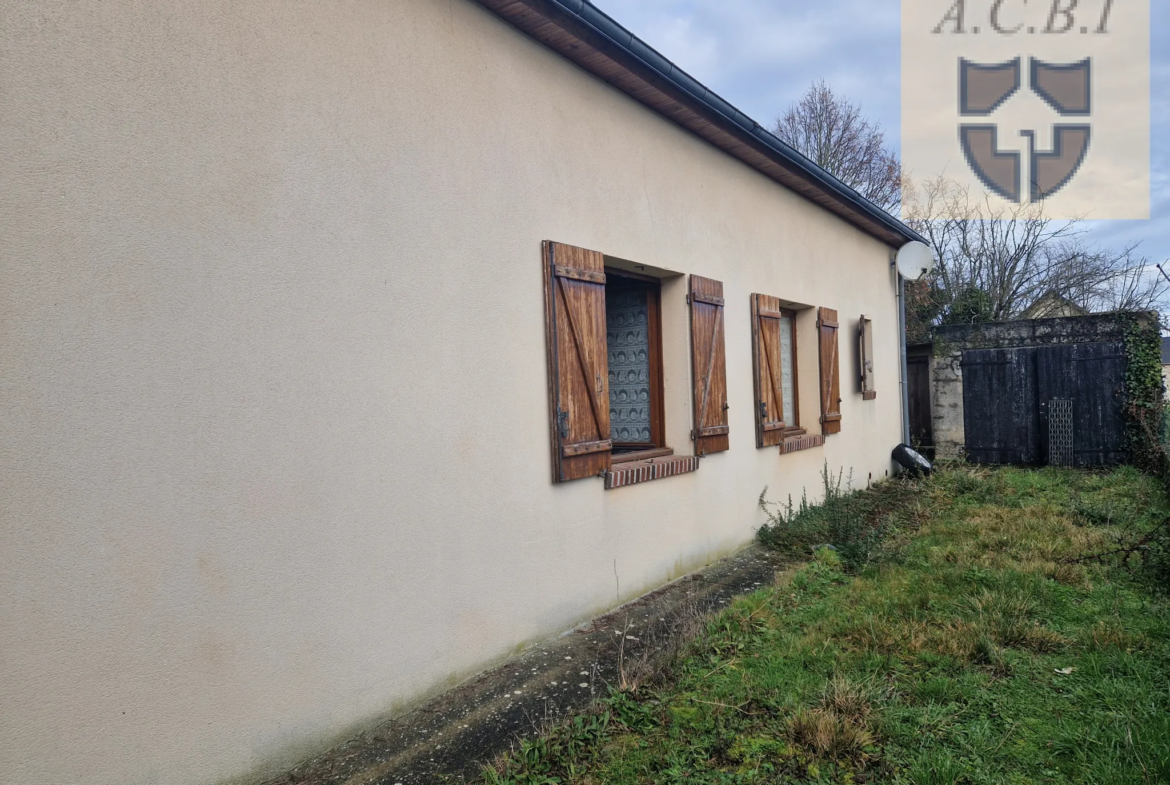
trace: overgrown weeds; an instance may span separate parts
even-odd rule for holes
[[[702,634],[710,621],[694,601],[680,605],[657,625],[651,624],[640,631],[641,644],[635,652],[628,650],[626,644],[627,634],[632,630],[627,619],[615,644],[618,648],[617,654],[618,678],[615,688],[619,692],[637,693],[641,686],[668,678],[673,670]]]
[[[602,738],[610,723],[612,715],[608,710],[602,709],[591,713],[577,715],[533,738],[522,740],[512,753],[501,757],[497,764],[484,770],[484,779],[488,785],[555,785],[572,779],[585,771],[598,741]]]
[[[895,516],[907,488],[907,481],[899,480],[890,481],[859,492],[852,489],[852,473],[847,476],[843,470],[834,475],[826,463],[822,470],[822,496],[819,503],[810,503],[806,490],[797,506],[790,496],[785,503],[769,501],[766,486],[757,501],[769,520],[758,532],[758,538],[765,546],[794,555],[806,556],[818,547],[827,547],[838,552],[847,571],[855,572],[865,567],[878,552],[896,526]]]

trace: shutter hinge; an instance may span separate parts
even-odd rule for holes
[[[561,438],[568,438],[569,434],[569,416],[568,412],[562,411],[558,406],[557,420],[558,418],[558,426]]]
[[[688,293],[685,297],[685,301],[687,305],[693,304],[692,303],[692,299],[690,294]]]
[[[697,437],[697,431],[692,429],[690,433],[690,437],[691,441],[695,441]]]

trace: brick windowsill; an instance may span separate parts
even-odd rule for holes
[[[618,464],[614,464],[610,471],[605,474],[605,489],[612,489],[695,471],[699,464],[699,456],[670,456]]]
[[[825,436],[820,434],[799,436],[786,438],[779,446],[780,454],[787,454],[824,445],[825,441]]]

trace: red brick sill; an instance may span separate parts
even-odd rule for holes
[[[605,475],[605,486],[607,490],[691,472],[697,470],[699,463],[699,456],[669,456],[616,464]]]
[[[825,442],[825,436],[821,434],[808,435],[789,437],[779,444],[779,449],[781,454],[787,454],[799,451],[813,448],[823,446]]]

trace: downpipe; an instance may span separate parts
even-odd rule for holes
[[[906,322],[904,278],[895,268],[895,274],[897,278],[897,288],[899,339],[899,362],[902,417],[902,444],[911,445],[909,414]]]

